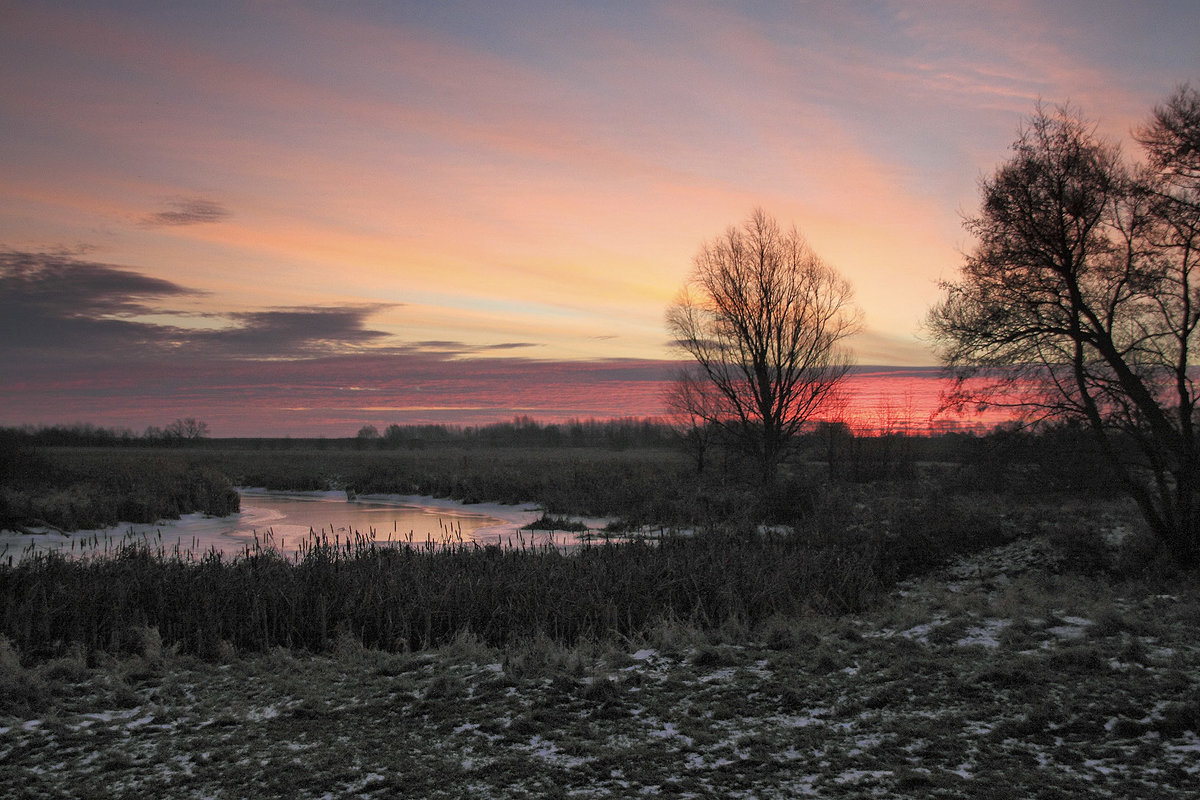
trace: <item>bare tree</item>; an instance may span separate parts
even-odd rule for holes
[[[1149,156],[1147,166],[1136,170],[1124,164],[1117,146],[1101,139],[1075,109],[1039,107],[1021,130],[1011,158],[981,183],[982,207],[965,225],[979,242],[965,260],[959,281],[944,283],[945,299],[931,311],[928,322],[941,358],[956,379],[955,401],[1012,403],[1034,418],[1083,420],[1097,436],[1106,458],[1114,465],[1154,531],[1182,561],[1194,563],[1200,553],[1200,459],[1195,430],[1196,387],[1191,370],[1191,350],[1200,316],[1200,282],[1191,282],[1200,253],[1200,95],[1184,86],[1159,108],[1137,136]]]
[[[675,303],[667,311],[667,324],[675,345],[695,361],[697,375],[704,390],[678,393],[675,402],[708,424],[722,429],[758,462],[764,484],[771,484],[802,426],[832,399],[835,389],[848,373],[852,362],[841,343],[861,327],[849,283],[816,256],[795,227],[785,231],[759,208],[739,228],[731,227],[720,237],[704,245],[694,260],[693,274]]]
[[[163,436],[168,439],[185,440],[196,440],[207,437],[209,433],[209,428],[206,422],[189,417],[177,419],[167,425],[163,431]]]
[[[678,371],[667,388],[664,399],[667,407],[667,419],[681,439],[694,460],[697,474],[704,473],[707,463],[707,456],[714,442],[715,427],[711,421],[718,413],[719,401],[714,389],[706,376],[693,367],[685,367]]]

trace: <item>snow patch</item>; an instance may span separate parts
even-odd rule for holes
[[[970,628],[963,637],[957,641],[956,645],[964,647],[971,646],[980,646],[990,649],[996,649],[1000,647],[998,636],[1003,630],[1011,624],[1011,620],[1003,619],[992,619],[986,621],[981,625]]]
[[[276,718],[280,715],[280,711],[274,705],[261,708],[252,708],[246,712],[246,717],[248,721],[255,722],[261,722]]]

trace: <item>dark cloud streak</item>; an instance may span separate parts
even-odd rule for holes
[[[420,421],[433,419],[475,422],[523,413],[547,417],[657,414],[665,363],[633,361],[590,362],[550,361],[519,357],[518,352],[537,345],[520,341],[477,346],[455,341],[401,342],[369,326],[372,316],[392,307],[386,304],[268,309],[229,313],[168,311],[201,292],[130,269],[62,254],[0,251],[0,362],[5,365],[5,379],[0,386],[0,424],[47,424],[82,421],[139,428],[187,415],[207,420],[222,435],[337,433],[338,420]]]
[[[57,316],[90,316],[138,313],[145,310],[144,299],[200,294],[170,281],[150,277],[121,267],[76,259],[72,256],[49,253],[34,253],[8,250],[0,252],[0,299],[33,306]]]
[[[389,335],[382,331],[366,329],[365,324],[367,317],[393,306],[386,304],[299,309],[279,309],[229,314],[236,325],[226,328],[194,335],[191,339],[195,345],[212,348],[221,353],[240,356],[302,357],[360,348],[385,340]]]
[[[405,347],[405,351],[417,351],[433,353],[449,356],[454,355],[469,355],[489,352],[514,350],[538,347],[537,343],[521,342],[509,342],[486,345],[471,345],[457,341],[434,340],[412,342]]]
[[[204,294],[178,284],[121,267],[83,260],[70,255],[0,250],[0,351],[12,370],[48,358],[60,364],[99,358],[128,362],[169,357],[208,358],[309,358],[336,353],[353,352],[385,342],[389,334],[366,327],[368,317],[392,306],[381,304],[268,310],[199,316],[228,321],[224,327],[189,327],[146,321],[144,315],[171,315],[184,320],[189,314],[162,310],[157,302]]]
[[[213,201],[202,198],[180,198],[170,202],[171,210],[160,211],[148,215],[142,219],[142,224],[150,227],[169,226],[181,226],[219,222],[230,216],[230,212],[223,206]]]
[[[81,260],[69,255],[15,251],[0,251],[0,352],[14,360],[16,351],[26,350],[43,354],[70,349],[82,352],[150,345],[168,332],[160,327],[133,321],[127,318],[151,311],[154,300],[201,294],[178,284],[107,264]]]

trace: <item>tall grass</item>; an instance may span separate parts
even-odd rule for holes
[[[123,522],[150,523],[197,511],[221,517],[239,510],[239,497],[226,475],[214,468],[172,453],[140,452],[135,456],[116,449],[93,451],[52,451],[12,450],[0,453],[0,527],[49,525],[65,530],[107,527]]]
[[[833,548],[806,543],[802,537],[767,534],[733,539],[723,536],[668,537],[656,543],[597,544],[567,555],[552,547],[386,546],[361,536],[348,541],[314,540],[301,555],[290,559],[262,547],[229,559],[212,552],[199,559],[156,551],[144,544],[131,544],[104,558],[72,560],[53,553],[32,554],[13,566],[0,567],[0,634],[29,657],[50,657],[72,644],[90,651],[119,651],[141,640],[144,629],[155,628],[166,645],[207,658],[228,650],[255,651],[278,647],[322,651],[346,635],[373,649],[412,650],[442,645],[469,633],[496,647],[538,635],[569,644],[583,637],[638,636],[666,618],[713,627],[734,618],[750,624],[781,614],[849,612],[863,608],[879,591],[882,578],[880,554],[865,542]]]
[[[715,629],[732,622],[753,628],[781,615],[838,614],[864,610],[897,579],[929,567],[958,552],[1011,538],[1014,533],[976,510],[931,499],[893,498],[864,508],[855,495],[824,501],[805,527],[790,533],[728,527],[690,536],[668,535],[654,542],[596,543],[568,552],[549,546],[414,545],[377,543],[373,536],[313,537],[297,556],[285,557],[267,545],[251,547],[231,558],[212,551],[201,557],[157,550],[147,542],[127,543],[105,557],[70,559],[54,553],[31,553],[14,565],[0,567],[0,634],[28,658],[52,658],[73,645],[91,652],[136,649],[152,628],[166,646],[203,657],[280,647],[322,652],[347,637],[367,647],[398,651],[438,647],[468,634],[494,647],[541,636],[568,645],[584,638],[641,637],[670,620]]]

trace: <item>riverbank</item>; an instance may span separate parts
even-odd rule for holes
[[[643,794],[676,797],[969,797],[996,796],[1061,798],[1192,797],[1200,774],[1200,594],[1191,578],[1145,583],[1077,570],[1071,554],[1049,538],[1031,537],[960,559],[933,574],[903,582],[871,611],[840,616],[781,617],[753,632],[731,622],[708,631],[666,621],[639,638],[563,646],[541,639],[492,649],[467,634],[441,649],[419,653],[381,653],[345,637],[328,656],[281,650],[211,664],[171,653],[148,631],[135,655],[87,659],[79,653],[23,668],[9,648],[0,649],[0,793],[24,796],[289,797],[625,797]]]

